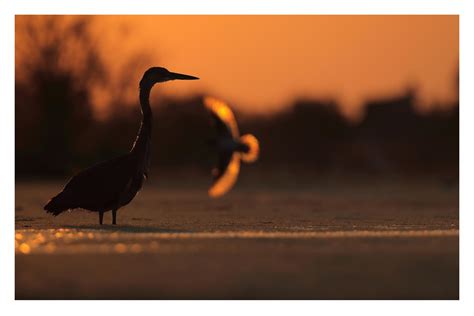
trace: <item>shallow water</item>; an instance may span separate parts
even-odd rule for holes
[[[62,182],[16,182],[16,205],[15,266],[17,299],[199,299],[357,299],[457,299],[459,295],[459,224],[457,188],[449,188],[436,181],[403,180],[387,181],[366,179],[361,181],[347,179],[295,184],[290,181],[281,186],[276,183],[258,184],[240,181],[231,193],[216,201],[207,197],[205,189],[185,188],[160,179],[167,187],[147,185],[131,204],[118,211],[118,226],[110,225],[110,212],[105,215],[103,226],[98,225],[98,214],[77,210],[54,217],[41,210],[44,203],[61,188]]]

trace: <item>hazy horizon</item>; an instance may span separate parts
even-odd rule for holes
[[[199,82],[163,85],[156,94],[178,97],[184,97],[199,93],[208,93],[224,99],[242,112],[265,113],[279,110],[298,98],[334,99],[341,107],[342,112],[349,116],[356,116],[367,99],[393,96],[411,88],[416,88],[419,106],[426,108],[438,103],[449,103],[457,97],[454,81],[458,67],[459,45],[458,16],[93,16],[87,28],[92,45],[96,48],[104,65],[108,80],[104,87],[92,87],[94,107],[104,113],[114,101],[114,94],[120,94],[125,103],[135,104],[137,99],[137,86],[143,72],[149,66],[162,65],[172,70],[198,76]],[[20,80],[25,58],[34,59],[22,28],[31,16],[16,16],[16,59],[17,75]],[[85,61],[71,56],[65,63]],[[61,23],[80,18],[77,16],[69,16]]]

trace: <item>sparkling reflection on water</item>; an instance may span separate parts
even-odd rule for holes
[[[95,253],[112,253],[123,254],[130,253],[157,252],[162,249],[162,243],[171,240],[200,239],[299,239],[322,238],[393,238],[416,237],[457,237],[459,233],[458,229],[414,230],[370,230],[334,231],[228,231],[202,232],[144,232],[114,231],[94,229],[70,228],[59,228],[57,229],[21,229],[16,231],[15,238],[15,252],[20,255],[62,253],[60,254]]]

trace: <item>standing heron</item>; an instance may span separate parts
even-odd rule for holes
[[[259,142],[253,135],[247,134],[240,136],[238,127],[234,115],[228,105],[217,99],[210,97],[205,97],[204,103],[214,120],[217,131],[217,137],[215,143],[218,153],[218,165],[213,170],[214,181],[211,187],[208,191],[208,195],[212,197],[218,197],[223,195],[229,191],[234,185],[237,179],[240,168],[240,161],[251,163],[257,160],[259,155]]]
[[[193,76],[171,72],[161,67],[152,67],[145,72],[139,84],[139,97],[142,114],[142,120],[138,135],[130,151],[126,154],[110,160],[102,162],[80,172],[71,178],[62,191],[48,202],[43,209],[56,216],[67,210],[80,208],[99,213],[99,222],[102,226],[104,213],[111,210],[113,217],[112,224],[116,224],[117,211],[121,207],[130,203],[141,188],[144,181],[148,176],[151,148],[152,113],[149,101],[150,91],[155,84],[172,80],[194,80],[199,78]]]

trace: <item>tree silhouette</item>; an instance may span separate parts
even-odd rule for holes
[[[21,37],[21,44],[17,44],[17,55],[28,51],[28,56],[23,56],[21,67],[16,66],[17,79],[15,92],[16,98],[16,160],[21,172],[34,172],[55,173],[70,170],[72,166],[72,157],[82,159],[88,155],[87,136],[87,131],[93,122],[91,99],[89,85],[98,84],[104,79],[104,69],[88,29],[91,18],[85,17],[68,21],[65,17],[29,18],[17,17],[16,23],[17,35]],[[81,131],[76,130],[79,126]]]

